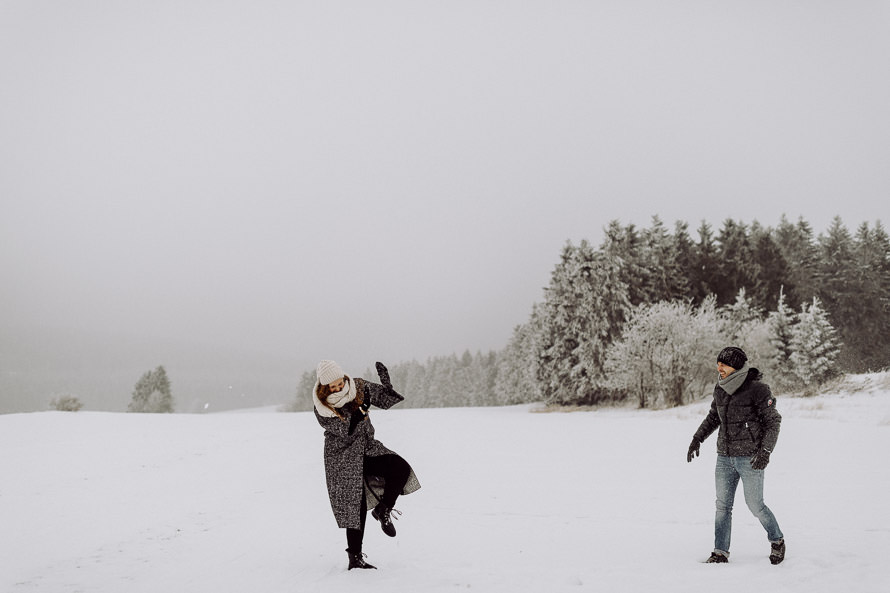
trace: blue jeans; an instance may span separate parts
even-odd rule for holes
[[[730,547],[732,520],[732,509],[739,480],[741,479],[746,504],[753,514],[759,520],[766,531],[769,542],[777,542],[784,537],[774,515],[763,501],[764,470],[756,470],[751,467],[751,456],[734,457],[718,455],[715,472],[716,492],[715,541],[715,551],[728,556]]]

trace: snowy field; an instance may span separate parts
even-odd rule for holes
[[[873,593],[888,591],[890,546],[890,392],[887,375],[859,377],[859,388],[809,399],[783,398],[777,403],[785,418],[778,446],[767,471],[766,498],[787,537],[788,557],[780,566],[769,565],[766,535],[737,494],[730,565],[703,565],[713,546],[715,434],[702,446],[702,456],[689,465],[685,458],[688,442],[707,409],[707,402],[667,411],[616,410],[568,413],[531,413],[530,407],[371,411],[379,439],[412,462],[424,488],[400,501],[399,536],[390,540],[369,520],[364,549],[377,571],[346,571],[345,535],[334,523],[324,485],[321,430],[310,413],[233,413],[202,415],[149,415],[51,412],[0,416],[0,591],[69,593],[378,592],[484,591],[735,592]]]

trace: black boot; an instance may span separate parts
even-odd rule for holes
[[[774,566],[780,563],[784,560],[785,552],[785,545],[784,538],[777,543],[771,543],[771,552],[769,557],[770,561]]]
[[[711,556],[706,560],[706,563],[728,563],[728,558],[726,555],[715,552],[712,552]]]
[[[365,569],[376,569],[376,567],[365,562],[363,557],[367,556],[361,552],[353,552],[347,549],[349,560],[348,571],[354,568]]]
[[[393,516],[390,514],[394,512],[400,515],[399,511],[395,511],[393,508],[380,503],[372,511],[372,517],[380,522],[383,532],[390,537],[396,537],[396,530],[392,521]]]

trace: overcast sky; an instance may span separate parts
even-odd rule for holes
[[[890,3],[883,1],[449,1],[0,0],[0,324],[60,326],[179,338],[224,346],[286,353],[302,360],[338,359],[348,368],[502,347],[538,300],[566,240],[600,242],[609,219],[648,227],[651,216],[719,226],[726,217],[775,225],[782,214],[808,220],[819,233],[839,214],[852,231],[863,221],[890,223]]]

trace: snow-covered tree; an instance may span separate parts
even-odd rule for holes
[[[626,325],[620,339],[609,348],[606,364],[606,373],[612,387],[633,395],[640,407],[677,406],[699,398],[713,385],[715,373],[715,357],[723,343],[719,330],[721,321],[712,295],[696,310],[688,303],[664,301],[636,307]]]
[[[745,288],[743,286],[738,292],[733,303],[724,307],[723,311],[725,322],[723,329],[723,334],[730,343],[744,343],[745,334],[750,330],[750,324],[758,320],[762,317],[762,312],[758,309],[756,305],[747,295]]]
[[[516,327],[510,340],[507,345],[499,354],[497,364],[497,379],[495,383],[493,404],[498,405],[509,405],[539,401],[543,399],[537,378],[538,357],[538,349],[536,338],[535,322],[537,315],[535,306],[530,322]]]
[[[838,372],[837,363],[840,347],[835,330],[829,321],[827,314],[818,297],[814,297],[812,303],[808,306],[804,305],[792,330],[791,346],[792,350],[790,357],[791,371],[804,386],[816,385],[832,377]]]
[[[538,339],[541,351],[538,372],[539,384],[546,402],[563,404],[578,403],[593,403],[605,397],[603,367],[606,349],[617,338],[630,307],[627,285],[621,280],[620,261],[593,249],[585,240],[577,247],[567,244],[552,276],[542,308],[541,334]]]
[[[71,411],[75,412],[80,410],[83,406],[82,402],[75,396],[70,394],[66,394],[53,399],[49,405],[56,411]]]
[[[131,401],[128,407],[128,412],[149,413],[173,413],[174,405],[169,379],[163,366],[158,366],[155,370],[144,373],[135,386]]]

